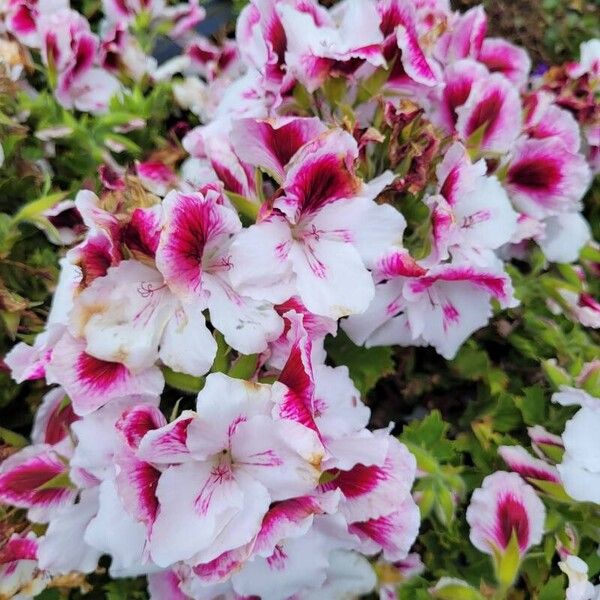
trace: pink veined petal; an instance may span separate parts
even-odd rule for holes
[[[561,436],[549,432],[543,427],[539,425],[535,425],[535,426],[527,428],[527,432],[532,444],[534,450],[539,457],[544,455],[539,453],[539,446],[549,445],[550,446],[555,446],[558,448],[564,448],[564,444]]]
[[[137,449],[144,435],[149,431],[155,430],[167,425],[166,419],[162,413],[157,407],[146,404],[142,404],[125,410],[115,425],[116,429],[120,431],[129,447],[133,450]]]
[[[279,381],[287,387],[280,402],[276,408],[278,415],[282,418],[292,420],[318,433],[317,427],[314,420],[314,384],[311,359],[311,342],[302,323],[302,317],[298,315],[295,320],[291,321],[290,331],[295,341],[292,346],[288,359],[279,377]]]
[[[579,125],[572,114],[566,110],[554,105],[550,105],[545,108],[541,114],[537,114],[535,120],[527,124],[527,132],[530,138],[541,139],[556,137],[563,143],[568,151],[575,153],[579,151],[581,144],[581,133]]]
[[[418,507],[410,495],[407,495],[397,509],[390,513],[380,517],[361,522],[356,522],[349,525],[349,532],[357,535],[365,545],[363,552],[374,553],[383,550],[383,557],[391,562],[395,562],[406,558],[418,534],[420,522],[420,515]]]
[[[319,486],[320,491],[339,489],[343,495],[343,500],[340,504],[340,511],[350,523],[354,522],[365,521],[388,514],[403,501],[409,492],[414,480],[416,465],[415,459],[401,443],[390,437],[388,453],[383,464],[366,466],[358,464],[348,471],[335,470],[331,472],[332,480]]]
[[[556,468],[542,460],[532,457],[522,446],[499,446],[498,452],[504,461],[511,470],[517,473],[527,480],[539,480],[560,483],[560,478]],[[536,482],[531,482],[534,487]]]
[[[43,443],[51,445],[59,444],[63,440],[69,435],[71,424],[80,418],[74,413],[72,404],[68,399],[63,389],[59,387],[50,390],[44,397],[42,403],[38,409],[35,418],[31,437],[33,443]]]
[[[160,395],[164,386],[164,380],[160,371],[156,366],[134,374],[121,363],[103,361],[85,353],[85,343],[65,334],[57,344],[48,368],[48,381],[61,384],[71,399],[75,413],[81,416],[92,412],[112,400],[124,396],[137,394]]]
[[[292,223],[296,223],[303,217],[315,213],[328,204],[343,199],[349,199],[356,195],[360,188],[360,183],[353,171],[353,163],[358,154],[356,142],[349,134],[340,130],[330,130],[304,145],[294,156],[294,160],[289,164],[283,185],[284,195],[275,200],[274,207],[282,211]]]
[[[478,58],[479,61],[486,65],[490,72],[498,72],[504,75],[507,79],[520,88],[525,87],[531,66],[531,61],[527,52],[523,49],[501,38],[485,38],[483,42]]]
[[[283,302],[290,298],[296,292],[289,256],[290,250],[294,242],[288,222],[282,215],[273,214],[267,218],[239,232],[234,238],[230,248],[232,261],[232,268],[228,273],[233,288],[243,295],[260,301]]]
[[[474,491],[467,512],[467,520],[471,528],[470,537],[472,543],[482,552],[492,554],[495,548],[501,552],[506,549],[514,532],[517,537],[521,553],[525,553],[531,546],[540,542],[543,534],[545,514],[545,508],[532,487],[525,483],[518,474],[499,471],[485,478],[481,487]]]
[[[100,68],[93,67],[73,82],[63,82],[63,86],[58,87],[56,93],[58,102],[66,108],[75,108],[83,112],[89,112],[93,114],[102,114],[106,112],[111,98],[120,92],[121,88],[119,81],[115,76]]]
[[[194,573],[204,585],[216,584],[228,581],[233,574],[241,569],[245,562],[251,554],[252,547],[251,543],[233,550],[224,552],[212,560],[195,565],[193,568]]]
[[[319,497],[307,496],[295,498],[274,504],[264,518],[262,522],[261,529],[253,543],[252,552],[264,557],[271,556],[276,546],[280,541],[293,535],[301,535],[307,531],[311,524],[315,515],[334,512],[338,505],[339,495],[335,493],[327,493]]]
[[[164,163],[157,161],[145,161],[136,163],[136,173],[143,185],[150,191],[160,196],[164,196],[169,189],[173,188],[177,180],[177,176],[174,170]]]
[[[32,347],[22,342],[16,344],[8,353],[4,358],[4,362],[11,371],[11,375],[16,382],[20,383],[27,380],[33,380],[41,378],[45,376],[46,367],[51,358],[53,347],[62,334],[62,326],[48,323],[47,330],[38,335]]]
[[[159,507],[156,491],[161,471],[156,468],[149,463],[138,459],[130,449],[125,449],[115,456],[115,464],[117,468],[116,484],[117,490],[126,511],[137,521],[143,522],[150,531],[158,513]]]
[[[451,266],[447,268],[432,270],[426,275],[409,283],[408,288],[411,294],[419,294],[425,291],[438,281],[450,282],[459,281],[465,281],[471,283],[472,285],[485,291],[505,305],[510,303],[512,291],[509,287],[510,282],[506,275],[499,273],[481,271],[469,266]]]
[[[427,269],[418,264],[410,255],[407,250],[395,250],[389,252],[380,258],[376,263],[373,271],[377,278],[381,280],[397,277],[420,277],[426,274]]]
[[[146,433],[139,442],[138,449],[136,453],[138,457],[149,462],[160,464],[164,464],[184,462],[190,459],[190,453],[186,445],[188,433],[188,428],[193,419],[191,411],[185,411],[176,420],[157,429],[152,429],[146,432]]]
[[[475,82],[486,77],[488,73],[487,69],[479,63],[471,59],[462,59],[447,66],[444,72],[444,79],[445,85],[440,95],[439,104],[436,105],[436,113],[434,117],[447,132],[454,132],[458,117],[458,109],[465,104],[470,95],[471,89]]]
[[[470,57],[477,58],[480,52],[487,30],[487,18],[484,10],[482,6],[477,6],[456,17],[449,32],[445,33],[440,39],[436,53],[439,60],[446,64],[451,63],[457,60]]]
[[[200,462],[196,461],[169,467],[160,477],[157,489],[157,495],[160,505],[160,510],[152,530],[150,548],[152,559],[160,566],[168,566],[179,560],[187,560],[201,551],[214,547],[215,540],[232,519],[244,508],[244,493],[237,483],[230,469],[218,462]]]
[[[160,225],[161,207],[158,205],[154,207],[146,209],[142,208],[136,208],[131,215],[130,220],[124,228],[122,234],[123,242],[135,256],[140,255],[154,258],[158,246],[160,235]]]
[[[73,264],[81,270],[80,287],[86,287],[92,283],[97,278],[104,277],[107,273],[109,268],[116,265],[121,261],[122,255],[120,250],[104,232],[99,232],[89,236],[83,243],[69,251],[68,256]]]
[[[216,135],[211,135],[208,130],[204,135],[204,151],[209,160],[212,167],[218,178],[223,184],[225,190],[238,194],[250,199],[256,199],[254,174],[250,166],[239,159],[227,139]]]
[[[207,376],[205,384],[197,398],[196,412],[187,432],[187,447],[196,460],[209,460],[213,456],[220,455],[224,450],[231,451],[232,442],[241,424],[250,421],[253,417],[269,415],[273,405],[271,399],[271,389],[269,385],[249,382],[227,376],[221,373],[213,373]]]
[[[25,2],[17,4],[14,2],[7,17],[7,29],[17,37],[21,42],[31,46],[39,45],[36,23],[36,13]]]
[[[456,129],[464,142],[477,132],[483,130],[480,149],[496,152],[504,152],[510,149],[512,145],[519,135],[521,128],[521,104],[518,91],[506,78],[498,74],[493,74],[484,79],[480,79],[473,83],[467,101],[457,109],[458,118]]]
[[[0,565],[4,565],[21,560],[37,560],[38,546],[38,540],[30,534],[26,537],[22,537],[18,534],[13,534],[9,540],[0,549]]]
[[[156,573],[150,573],[148,576],[148,589],[150,594],[151,600],[190,600],[190,597],[181,591],[180,586],[181,579],[175,570],[167,570]]]
[[[548,138],[540,140],[533,139],[521,141],[515,146],[507,173],[506,186],[517,208],[530,215],[538,218],[567,212],[575,208],[591,182],[591,173],[582,155],[569,152],[558,138]]]
[[[485,176],[486,170],[485,164],[481,161],[473,165],[464,146],[458,142],[453,144],[447,151],[442,161],[436,168],[436,174],[438,181],[439,194],[453,207],[459,203],[461,196],[475,191],[479,177]]]
[[[237,473],[242,473],[263,485],[272,501],[282,500],[311,493],[315,488],[321,473],[320,467],[324,453],[323,447],[314,431],[290,420],[276,420],[274,424],[272,416],[256,416],[247,422],[240,423],[231,441],[231,449],[232,461]]]
[[[308,309],[314,313],[334,319],[365,312],[374,295],[373,280],[357,247],[343,240],[334,238],[336,232],[321,232],[316,231],[307,231],[302,241],[294,244],[290,252],[290,258],[295,275],[298,294]]]
[[[240,220],[233,211],[200,194],[188,195],[173,191],[163,200],[165,223],[156,255],[157,266],[171,290],[185,299],[202,298],[202,276],[204,255],[213,249],[220,243],[241,228]]]
[[[396,38],[398,46],[402,52],[400,58],[405,71],[411,79],[420,84],[427,86],[434,86],[438,84],[438,78],[428,61],[420,45],[413,15],[408,9],[412,6],[408,3],[398,3],[399,17],[399,21],[396,31]]]
[[[282,182],[285,176],[285,168],[297,151],[305,144],[326,130],[325,126],[318,118],[281,117],[273,120],[241,119],[234,122],[231,133],[231,142],[237,155],[248,164],[268,170],[275,177]]]
[[[43,487],[56,478],[67,474],[68,470],[64,462],[60,460],[57,454],[45,446],[38,448],[32,446],[12,456],[3,462],[0,469],[0,501],[21,508],[56,508],[70,503],[75,497],[76,491],[63,485],[52,486],[45,488]]]

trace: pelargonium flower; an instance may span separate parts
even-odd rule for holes
[[[24,535],[15,533],[0,547],[0,595],[5,598],[24,598],[32,598],[40,593],[45,588],[49,578],[47,574],[38,567],[38,540],[32,531]]]
[[[158,16],[165,10],[165,4],[163,0],[103,0],[102,5],[104,16],[111,22],[131,22],[136,16],[142,12],[146,12],[153,16]]]
[[[483,6],[475,6],[462,14],[458,13],[454,14],[448,30],[439,38],[436,50],[436,57],[444,63],[450,63],[465,58],[476,58],[480,53],[487,30],[487,19]]]
[[[489,251],[494,250],[509,242],[517,227],[517,213],[512,209],[510,202],[499,181],[493,176],[486,176],[487,168],[483,159],[472,165],[464,146],[456,142],[448,150],[436,170],[438,181],[438,194],[425,200],[432,210],[432,231],[435,254],[427,259],[438,261],[447,259],[450,253],[454,258],[458,255],[483,264],[490,263]],[[483,253],[484,257],[476,256]]]
[[[121,88],[118,80],[108,72],[94,66],[98,43],[97,37],[91,33],[89,24],[83,16],[71,9],[65,9],[55,13],[49,14],[40,19],[38,27],[44,61],[49,68],[57,73],[56,98],[62,106],[90,112],[103,112],[107,109],[109,100]]]
[[[373,285],[367,268],[373,264],[376,257],[391,246],[400,245],[405,222],[401,214],[388,205],[377,205],[372,200],[391,179],[385,175],[365,186],[354,174],[353,164],[358,154],[356,142],[350,135],[339,130],[332,130],[322,134],[301,147],[286,166],[281,191],[275,195],[270,212],[266,209],[256,224],[236,235],[231,248],[233,264],[230,280],[238,290],[256,299],[266,299],[279,304],[296,294],[312,313],[335,318],[362,311],[368,306],[373,294]]]
[[[518,209],[534,217],[545,217],[565,213],[577,207],[591,180],[590,170],[583,156],[570,152],[560,140],[555,137],[550,138],[521,140],[515,144],[510,155],[506,181],[506,186],[513,202]]]
[[[366,61],[375,66],[381,66],[385,63],[381,50],[382,34],[379,28],[380,18],[373,3],[356,0],[346,0],[329,12],[321,9],[317,14],[317,19],[302,6],[302,10],[282,2],[277,5],[276,9],[279,14],[287,42],[285,58],[287,68],[311,93],[321,85],[333,70],[339,67],[342,73],[351,63]],[[355,27],[360,22],[360,28]]]
[[[41,42],[38,29],[38,22],[45,17],[63,9],[67,9],[69,4],[67,0],[10,0],[7,5],[6,27],[20,42],[28,46],[35,47],[40,47]]]
[[[541,541],[544,528],[545,508],[532,487],[525,483],[518,474],[499,471],[484,478],[482,486],[474,491],[466,514],[466,519],[470,526],[470,539],[474,546],[482,552],[491,555],[498,553],[502,554],[506,551],[514,535],[517,542],[520,555],[524,555],[530,547],[537,544]]]
[[[429,60],[420,43],[416,10],[411,3],[400,0],[380,0],[377,4],[377,9],[381,18],[380,29],[384,37],[383,46],[383,53],[388,64],[393,64],[386,86],[398,89],[403,87],[414,88],[416,84],[429,87],[436,86],[441,79],[439,66],[433,61]]]
[[[529,95],[524,98],[525,117],[524,126],[528,137],[535,139],[543,139],[555,137],[563,143],[568,151],[575,153],[579,151],[581,143],[581,133],[580,128],[572,114],[554,103],[554,97],[548,92],[541,90]]]
[[[545,461],[531,456],[522,446],[514,445],[516,446],[501,446],[497,449],[499,454],[510,469],[518,474],[534,486],[536,486],[536,482],[547,482],[560,484],[560,479],[559,474],[555,466],[549,464]],[[544,491],[543,486],[539,486]]]
[[[405,254],[392,253],[382,258],[375,270],[381,282],[377,284],[375,300],[363,314],[353,316],[342,322],[342,327],[354,342],[368,347],[380,345],[397,344],[404,346],[417,345],[433,345],[442,356],[449,359],[454,357],[460,346],[473,332],[487,323],[492,313],[490,300],[495,297],[504,308],[516,305],[509,277],[494,263],[490,266],[478,267],[466,262],[455,261],[438,265],[428,270]]]
[[[3,461],[0,467],[0,500],[4,503],[30,510],[30,519],[44,522],[51,510],[72,503],[75,497],[75,493],[69,482],[68,473],[69,469],[66,463],[62,458],[52,447],[45,445],[38,445],[25,448]]]
[[[232,235],[241,231],[242,225],[235,211],[228,207],[228,202],[217,187],[206,186],[202,192],[195,194],[182,194],[174,191],[166,197],[163,203],[163,225],[156,256],[157,266],[171,292],[185,304],[189,304],[197,311],[208,308],[213,326],[223,333],[225,340],[233,347],[247,355],[265,350],[268,342],[277,339],[283,330],[283,322],[265,297],[253,298],[234,284],[233,276],[239,259],[232,245]]]
[[[521,104],[518,92],[511,82],[498,73],[494,73],[485,78],[476,80],[471,87],[469,95],[464,104],[456,109],[457,118],[456,129],[462,140],[466,142],[470,137],[481,132],[481,140],[478,148],[485,151],[503,153],[510,149],[519,135],[521,127]]]
[[[462,59],[448,65],[444,71],[444,87],[437,91],[431,113],[431,118],[449,133],[454,133],[457,124],[459,107],[463,106],[469,97],[473,85],[479,80],[484,80],[489,76],[486,67],[471,59]]]
[[[510,81],[519,88],[524,88],[531,69],[531,60],[527,52],[523,49],[501,38],[493,38],[489,37],[484,39],[479,53],[477,59],[481,62],[486,65],[490,72],[498,72],[502,74]]]
[[[178,560],[192,559],[195,563],[211,561],[222,553],[249,542],[258,531],[271,502],[305,494],[313,490],[320,474],[318,467],[322,457],[322,447],[314,433],[301,425],[271,416],[274,408],[271,386],[244,382],[219,374],[211,374],[198,398],[197,411],[186,426],[184,454],[190,455],[180,464],[171,466],[160,476],[156,493],[161,508],[151,529],[150,554],[159,565],[168,566]]]

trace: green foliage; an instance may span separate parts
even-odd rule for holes
[[[394,372],[393,351],[391,347],[383,347],[367,348],[355,346],[344,333],[340,332],[335,338],[329,337],[326,342],[326,347],[328,354],[337,365],[346,365],[349,369],[351,378],[362,395],[366,395],[368,391],[372,389],[379,379]]]

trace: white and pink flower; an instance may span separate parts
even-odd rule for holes
[[[520,555],[524,555],[530,548],[541,541],[544,528],[545,508],[532,487],[526,484],[518,474],[499,471],[485,478],[481,487],[474,491],[465,517],[470,526],[470,540],[477,549],[484,553],[492,555],[498,553],[502,556],[515,536]]]

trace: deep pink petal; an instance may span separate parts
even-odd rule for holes
[[[161,411],[156,407],[151,405],[143,404],[126,410],[117,422],[115,426],[123,435],[128,445],[132,449],[137,449],[141,440],[147,432],[157,429],[166,425],[167,421]]]
[[[45,489],[39,489],[52,480],[67,473],[68,468],[52,450],[46,450],[36,455],[30,456],[21,461],[19,455],[14,456],[3,464],[0,476],[0,501],[12,505],[23,508],[44,507],[58,507],[71,501],[75,494],[74,490],[59,485]]]

